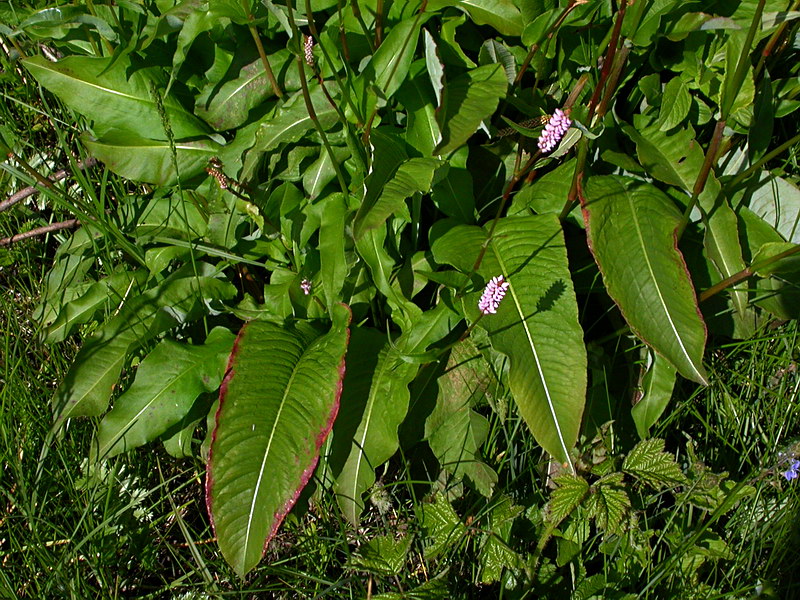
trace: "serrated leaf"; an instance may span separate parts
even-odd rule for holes
[[[512,500],[507,496],[502,496],[489,513],[488,519],[482,529],[487,532],[483,537],[483,543],[479,556],[480,566],[479,581],[485,584],[499,581],[504,569],[509,569],[514,573],[524,566],[522,558],[517,552],[511,548],[511,532],[515,519],[524,511],[521,506],[514,505]]]
[[[624,518],[631,507],[630,499],[624,489],[613,485],[597,485],[593,487],[595,493],[591,494],[587,503],[587,507],[590,517],[595,519],[597,526],[608,534],[620,533],[622,528]]]
[[[203,345],[192,345],[166,340],[157,345],[138,367],[132,386],[114,402],[114,407],[102,420],[97,430],[95,455],[100,460],[131,450],[155,439],[186,416],[199,393],[215,391],[223,378],[226,360],[234,341],[234,335],[224,328],[216,328],[211,332]]]
[[[553,523],[558,524],[570,515],[583,501],[589,490],[589,485],[582,477],[574,475],[563,475],[555,478],[555,482],[558,486],[552,493],[549,501],[547,505],[547,520]]]
[[[374,538],[363,545],[347,561],[346,568],[367,572],[382,576],[389,576],[398,575],[404,567],[413,536],[408,534],[397,540],[392,533]]]
[[[422,502],[417,505],[418,524],[426,538],[425,542],[424,555],[427,560],[432,560],[450,548],[455,547],[463,541],[467,534],[467,529],[444,494],[437,494],[430,503]]]
[[[241,578],[257,565],[265,548],[309,480],[318,460],[320,447],[330,431],[338,411],[349,331],[350,311],[340,304],[333,314],[334,322],[329,332],[321,336],[303,321],[291,328],[254,320],[242,327],[230,358],[227,375],[222,385],[207,470],[206,489],[207,505],[222,554]]]
[[[617,176],[591,177],[581,201],[591,249],[600,268],[609,294],[619,307],[626,320],[637,335],[671,362],[684,377],[707,385],[707,380],[702,361],[706,337],[706,328],[699,311],[694,289],[674,234],[682,216],[666,196],[652,185]]]
[[[632,449],[623,463],[623,471],[629,473],[645,483],[657,489],[667,486],[673,486],[680,485],[686,482],[686,478],[673,457],[664,451],[665,440],[657,438],[651,438],[640,442]]]

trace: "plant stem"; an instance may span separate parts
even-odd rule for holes
[[[377,48],[381,45],[383,36],[383,22],[384,0],[377,0],[376,12],[375,21],[375,42]]]
[[[773,50],[777,43],[784,33],[788,25],[788,20],[781,23],[776,30],[771,36],[761,53],[758,63],[754,71],[754,77],[758,78],[765,65],[767,58],[772,55]],[[796,11],[800,6],[800,0],[796,0],[790,11]]]
[[[756,32],[760,25],[763,11],[766,0],[759,0],[744,44],[735,70],[732,78],[728,80],[726,88],[723,91],[720,107],[721,120],[726,121],[739,91],[742,87],[748,65],[750,61],[749,57],[752,45]]]
[[[744,180],[761,168],[765,164],[791,147],[800,142],[800,134],[797,134],[792,138],[765,155],[750,167],[746,170],[735,177],[729,182],[729,185],[734,188],[740,184]]]
[[[700,294],[699,301],[702,302],[712,297],[718,293],[754,275],[760,269],[784,258],[800,253],[800,244],[795,246],[783,252],[754,264],[731,276],[717,283]]]
[[[592,121],[600,95],[604,88],[614,62],[617,46],[619,41],[622,23],[624,18],[627,5],[627,0],[622,0],[616,16],[614,27],[608,49],[604,60],[600,78],[589,103],[589,111],[587,119],[587,126]]]
[[[596,115],[600,120],[605,115],[611,100],[614,96],[621,73],[623,67],[630,52],[630,48],[624,43],[615,57],[615,61]]]
[[[588,154],[588,140],[584,136],[579,143],[576,165],[571,186],[568,195],[567,200],[559,216],[559,220],[562,221],[568,216],[579,197],[586,161]]]
[[[704,188],[711,170],[716,160],[721,139],[726,122],[720,119],[717,123],[702,166],[695,183],[691,199],[683,213],[681,220],[676,230],[676,235],[679,241],[690,219],[690,215],[697,203],[700,195]]]
[[[70,219],[62,222],[54,223],[25,232],[8,237],[0,239],[0,247],[11,245],[13,243],[59,230],[67,229],[79,226],[81,222],[77,219]]]
[[[376,48],[375,44],[365,23],[363,20],[358,0],[352,0],[351,3],[353,13],[361,28],[363,32],[371,52],[374,53]]]
[[[251,24],[252,25],[248,25],[249,30],[258,50],[259,55],[265,70],[268,80],[273,91],[278,98],[283,99],[284,95],[275,77],[270,65],[263,46],[255,26]],[[248,15],[252,20],[252,14]]]

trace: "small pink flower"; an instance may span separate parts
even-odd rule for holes
[[[312,287],[312,282],[307,279],[303,279],[300,284],[300,287],[303,291],[305,295],[309,295],[311,293]]]
[[[504,281],[503,275],[492,278],[486,286],[479,302],[478,307],[482,314],[495,314],[500,303],[504,297],[509,286],[509,282]]]
[[[305,36],[304,49],[305,61],[307,65],[312,66],[314,65],[314,61],[313,50],[314,42],[312,36]]]
[[[545,127],[538,140],[538,147],[544,153],[549,152],[557,146],[571,125],[571,121],[567,115],[560,109],[556,109],[553,115]]]

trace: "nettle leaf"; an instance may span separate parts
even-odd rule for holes
[[[492,347],[510,358],[509,379],[511,391],[520,412],[537,442],[560,462],[571,464],[570,451],[576,443],[585,401],[587,377],[587,359],[561,226],[556,215],[531,216],[500,219],[479,272],[486,282],[501,273],[510,284],[507,296],[495,314],[484,316],[478,324],[489,333]],[[479,227],[457,226],[433,244],[434,259],[440,263],[449,263],[466,272],[470,270],[486,237],[485,231]],[[468,296],[466,311],[474,319],[478,315],[477,302],[481,291]]]
[[[608,534],[620,533],[623,525],[625,516],[631,508],[630,499],[624,488],[611,484],[601,485],[597,484],[593,487],[594,493],[590,494],[586,506],[590,518],[594,518],[598,527]]]
[[[706,338],[706,329],[699,310],[694,289],[681,253],[677,248],[676,231],[681,215],[668,198],[652,185],[619,176],[591,177],[581,200],[591,249],[600,268],[608,292],[637,336],[670,361],[684,377],[707,385],[707,380],[702,361]]]
[[[640,442],[633,448],[624,461],[622,470],[634,476],[641,481],[657,489],[685,484],[687,480],[673,456],[664,451],[665,443],[663,439],[651,438]]]
[[[55,63],[38,56],[24,59],[23,63],[40,84],[56,95],[69,107],[94,122],[94,132],[101,136],[111,128],[136,132],[139,137],[161,140],[168,139],[152,91],[164,88],[157,69],[140,69],[133,71],[129,57],[111,58],[99,58],[80,56],[67,57]],[[176,140],[203,135],[207,132],[206,126],[186,109],[171,95],[163,99],[165,116]]]
[[[129,179],[164,186],[171,186],[181,181],[185,181],[201,173],[207,165],[210,158],[220,153],[222,146],[216,142],[209,139],[176,142],[174,146],[175,156],[169,142],[142,138],[128,131],[110,130],[100,139],[95,139],[86,132],[81,136],[81,140],[93,156],[105,164],[112,172]]]
[[[663,357],[647,349],[648,355],[651,362],[642,379],[642,386],[641,397],[631,409],[631,415],[636,426],[637,432],[642,439],[647,438],[651,427],[656,423],[666,408],[672,396],[676,378],[676,369]]]
[[[468,531],[466,526],[461,521],[445,494],[438,494],[428,502],[419,502],[416,506],[418,524],[425,537],[424,557],[431,561],[450,548],[460,543],[467,535]]]
[[[137,370],[135,379],[130,388],[115,401],[113,409],[102,419],[97,432],[95,453],[98,459],[108,458],[135,448],[153,440],[177,423],[188,413],[197,397],[203,392],[211,392],[218,388],[223,376],[227,359],[234,341],[235,336],[225,328],[217,328],[211,331],[204,345],[191,345],[168,340],[162,341],[142,362]]]
[[[368,393],[365,398],[363,385],[347,380],[346,385],[353,385],[352,393],[346,386],[343,400],[343,422],[337,428],[334,438],[335,452],[347,453],[341,469],[331,460],[336,483],[335,490],[339,504],[347,520],[357,526],[364,506],[362,496],[374,483],[376,469],[394,455],[399,446],[398,428],[407,414],[410,396],[409,385],[419,371],[419,364],[407,358],[425,352],[430,345],[441,339],[450,332],[458,319],[443,303],[418,317],[398,339],[384,344],[371,373],[362,373],[361,377],[371,382]],[[374,352],[374,339],[364,341],[365,347],[373,350],[354,349],[350,355],[357,362],[365,360],[366,352]]]
[[[483,121],[494,113],[501,97],[505,96],[508,84],[503,67],[497,63],[473,69],[447,82],[444,92],[444,100],[437,114],[442,137],[434,150],[434,154],[448,154],[462,145],[473,135]]]
[[[228,282],[212,277],[216,269],[205,263],[196,263],[197,275],[190,266],[177,271],[157,287],[129,299],[116,315],[98,329],[82,346],[65,378],[57,390],[53,400],[53,407],[57,427],[68,418],[76,416],[98,416],[105,410],[128,354],[163,332],[178,324],[195,318],[199,315],[203,301],[229,299],[235,295],[236,289]]]
[[[589,484],[581,477],[569,474],[556,477],[554,480],[558,487],[552,493],[549,501],[547,505],[547,520],[552,523],[559,524],[566,518],[582,503],[589,491]]]
[[[348,345],[350,312],[346,306],[338,305],[332,315],[334,320],[329,332],[321,336],[307,323],[301,322],[295,327],[284,327],[266,322],[253,321],[242,326],[228,364],[228,372],[222,385],[207,470],[206,489],[207,506],[222,554],[241,578],[257,565],[267,545],[310,478],[319,458],[319,450],[331,429],[338,410],[344,372],[344,356]]]
[[[485,532],[479,558],[480,566],[479,579],[481,583],[491,583],[499,581],[505,569],[516,572],[523,567],[523,558],[511,548],[511,532],[515,519],[523,513],[523,507],[513,504],[512,498],[503,495],[489,513],[487,523],[481,527]]]
[[[396,540],[394,534],[387,534],[375,538],[360,547],[347,561],[346,568],[363,571],[382,576],[388,576],[399,575],[403,568],[413,539],[413,535],[406,535]]]

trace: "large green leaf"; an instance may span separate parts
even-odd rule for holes
[[[600,268],[608,293],[617,304],[629,325],[638,336],[673,364],[684,377],[706,385],[707,381],[702,361],[706,337],[706,329],[699,310],[694,289],[682,255],[677,247],[676,230],[682,216],[666,196],[652,185],[619,176],[604,176],[590,178],[582,203],[591,249]]]
[[[320,272],[327,306],[332,306],[339,297],[348,272],[348,268],[345,251],[345,218],[347,211],[346,199],[342,193],[334,193],[320,201],[320,229],[319,236]]]
[[[121,130],[110,130],[100,139],[95,139],[87,134],[82,135],[82,140],[93,156],[105,164],[112,172],[132,180],[156,184],[162,186],[171,186],[178,182],[188,180],[202,172],[209,160],[221,151],[222,145],[209,139],[201,139],[193,141],[175,142],[175,160],[169,142],[142,138],[130,132]]]
[[[53,402],[57,425],[72,416],[98,416],[105,410],[128,353],[144,344],[160,333],[197,316],[203,301],[231,298],[236,291],[232,285],[213,276],[214,268],[204,263],[196,263],[197,277],[193,273],[191,267],[184,267],[158,286],[128,300],[115,316],[97,330],[93,336],[83,344],[64,380],[57,390]]]
[[[494,113],[501,97],[505,96],[508,83],[503,67],[497,63],[473,69],[447,82],[444,91],[444,98],[438,114],[442,137],[434,151],[437,154],[446,154],[456,149],[463,144],[475,133],[482,121]]]
[[[421,315],[398,340],[385,343],[378,356],[372,373],[362,373],[352,393],[345,387],[342,415],[343,421],[341,429],[337,426],[334,446],[345,445],[347,457],[340,469],[332,465],[336,479],[335,489],[339,503],[347,520],[357,526],[364,505],[362,496],[375,482],[375,470],[393,455],[399,447],[398,428],[408,412],[410,394],[408,386],[418,372],[419,364],[409,358],[426,351],[429,345],[439,340],[452,330],[457,317],[441,302],[436,308]],[[375,337],[365,339],[361,350],[355,348],[347,361],[364,362],[367,351],[374,357]],[[366,380],[371,382],[366,399],[363,394]]]
[[[503,35],[514,36],[521,36],[524,25],[521,11],[512,0],[432,0],[428,5],[428,9],[432,10],[447,6],[454,6],[466,11],[475,23],[479,25],[490,25]]]
[[[509,381],[512,393],[520,412],[539,444],[559,461],[571,464],[570,451],[576,442],[585,401],[587,377],[587,359],[561,226],[556,215],[500,219],[479,272],[485,280],[501,274],[511,285],[496,314],[482,317],[478,324],[489,332],[492,348],[510,357]],[[487,234],[478,227],[457,226],[435,243],[433,249],[436,261],[452,264],[462,270],[469,270]],[[468,296],[467,314],[477,317],[478,292]]]
[[[283,327],[267,322],[253,321],[242,326],[229,360],[228,371],[222,386],[207,471],[206,490],[207,504],[222,555],[241,577],[258,564],[265,548],[309,480],[319,458],[319,450],[331,429],[338,411],[344,371],[344,356],[348,345],[350,311],[345,305],[336,305],[331,330],[322,336],[304,321],[293,327]]]
[[[155,439],[182,419],[188,412],[199,393],[215,391],[222,380],[227,359],[234,341],[234,335],[224,328],[216,328],[211,332],[203,345],[190,345],[168,340],[163,341],[139,364],[134,382],[129,389],[115,401],[113,409],[105,415],[99,426],[96,438],[96,454],[99,459],[110,457],[142,445]]]
[[[755,188],[748,191],[746,199],[751,210],[779,232],[786,240],[795,243],[800,243],[800,188],[788,180],[776,177],[765,171],[760,176]]]
[[[423,59],[419,60],[411,65],[409,76],[397,92],[397,97],[406,110],[407,124],[405,132],[405,141],[423,156],[430,156],[440,137],[439,125],[436,120],[436,102]]]
[[[235,78],[227,79],[223,82],[210,82],[197,99],[196,113],[218,131],[236,128],[247,121],[249,111],[275,95],[267,77],[263,62],[259,59],[242,67]],[[287,50],[281,50],[267,57],[272,70],[279,79],[281,87],[288,92],[297,91],[300,86],[299,74],[293,58]]]
[[[94,132],[101,136],[111,128],[136,132],[139,137],[161,140],[168,139],[154,97],[154,90],[163,90],[163,82],[158,76],[159,71],[154,69],[141,69],[130,72],[132,66],[128,58],[97,58],[81,56],[68,57],[54,63],[38,56],[24,59],[25,65],[40,84],[55,94],[72,109],[94,122]],[[176,139],[199,136],[207,132],[205,125],[187,110],[171,95],[163,99],[164,114]]]
[[[650,428],[655,424],[666,408],[672,396],[676,377],[676,370],[665,358],[647,349],[648,356],[651,362],[642,378],[642,385],[641,396],[631,410],[631,415],[634,421],[639,436],[643,439],[648,437]]]
[[[441,178],[438,171],[445,161],[432,158],[411,158],[400,165],[395,173],[383,188],[381,193],[372,205],[367,205],[366,199],[362,205],[356,217],[354,225],[354,238],[359,239],[364,232],[382,226],[389,217],[405,208],[405,199],[417,193],[428,193],[437,178]]]

